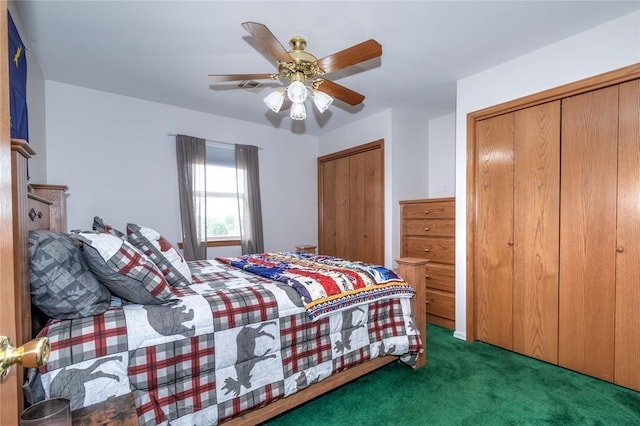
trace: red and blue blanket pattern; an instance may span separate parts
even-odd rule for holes
[[[414,289],[393,271],[384,267],[330,256],[292,252],[279,252],[244,255],[238,257],[216,258],[220,261],[254,274],[286,284],[294,288],[301,296],[310,319],[314,321],[338,311],[374,301],[392,298],[411,298],[414,293]]]

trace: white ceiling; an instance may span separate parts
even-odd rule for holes
[[[388,108],[410,108],[424,113],[425,118],[433,118],[455,112],[455,81],[639,9],[640,1],[260,1],[90,1],[40,1],[22,0],[15,3],[18,19],[23,24],[22,38],[28,41],[45,79],[177,106],[303,133],[317,135]],[[308,39],[307,50],[321,58],[373,37],[383,46],[383,57],[330,74],[327,78],[366,96],[363,104],[354,108],[337,100],[322,116],[313,109],[304,122],[292,121],[286,111],[276,114],[267,110],[261,99],[282,84],[278,81],[263,80],[264,88],[252,91],[237,88],[234,83],[212,84],[207,75],[213,73],[270,73],[275,71],[275,61],[265,54],[240,24],[246,21],[264,23],[287,49],[290,36],[301,35]]]

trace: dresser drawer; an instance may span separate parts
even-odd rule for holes
[[[427,314],[434,315],[452,320],[455,320],[455,298],[453,294],[436,290],[427,290],[426,297],[427,302],[426,307]]]
[[[424,258],[428,259],[432,262],[451,264],[455,264],[455,240],[450,238],[439,238],[417,237],[405,237],[404,246],[402,252],[402,256]]]
[[[452,219],[416,219],[412,220],[407,220],[403,222],[404,229],[403,231],[405,235],[443,236],[448,237],[453,237],[455,234],[455,221]]]
[[[430,289],[435,289],[453,293],[455,293],[455,265],[429,263],[426,266],[426,287]]]
[[[27,208],[27,221],[29,230],[48,230],[50,227],[50,202],[28,193]]]
[[[427,218],[455,218],[455,204],[453,200],[439,200],[441,201],[419,202],[401,202],[402,208],[402,219]]]

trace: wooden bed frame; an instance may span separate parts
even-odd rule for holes
[[[32,335],[30,289],[28,257],[28,233],[30,229],[49,229],[60,230],[50,226],[55,223],[66,223],[65,209],[47,199],[27,192],[26,169],[27,159],[35,153],[24,140],[12,140],[13,211],[14,217],[15,270],[16,318],[21,320],[18,325],[22,339],[18,344],[22,344],[31,339]],[[225,425],[251,425],[263,422],[385,365],[398,360],[394,355],[368,361],[333,375],[291,396],[274,401],[266,405],[224,422]],[[138,419],[132,396],[130,394],[74,411],[73,418],[73,425],[96,425],[100,424],[119,425],[138,425]],[[402,258],[397,260],[398,266],[397,273],[415,288],[416,294],[413,300],[413,310],[416,322],[419,327],[425,351],[418,359],[416,368],[424,366],[426,359],[426,298],[425,277],[427,260],[418,258]],[[34,204],[42,212],[36,212],[36,219],[29,218],[29,213]],[[19,384],[22,384],[22,370],[19,375]],[[67,188],[62,186],[55,186],[59,188]],[[18,395],[22,395],[21,388]]]

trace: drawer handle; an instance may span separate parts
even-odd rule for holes
[[[424,214],[427,215],[425,214],[430,214],[430,210],[425,210]]]
[[[430,231],[430,228],[429,227],[425,227],[424,230],[426,231]]]
[[[426,304],[430,304],[430,300],[427,299],[426,302]]]
[[[32,222],[33,221],[34,221],[37,215],[34,209],[32,207],[31,209],[28,214],[28,215]]]
[[[427,249],[423,249],[425,250],[423,251],[427,253],[431,251],[430,250],[429,248],[425,248]]]
[[[430,279],[431,278],[429,274],[426,274],[425,277],[426,279]]]

